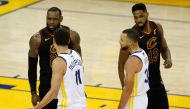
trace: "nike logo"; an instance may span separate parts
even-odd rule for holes
[[[154,29],[154,36],[156,33],[156,29]]]
[[[45,41],[47,41],[51,38],[45,38]]]
[[[145,36],[144,35],[139,38],[141,39]]]

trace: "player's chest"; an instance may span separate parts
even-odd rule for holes
[[[53,38],[44,38],[41,44],[40,51],[44,53],[56,53],[55,46],[54,48],[53,42]]]
[[[160,48],[161,39],[160,34],[147,34],[149,35],[145,34],[140,36],[139,46],[144,49],[149,50],[156,48]]]

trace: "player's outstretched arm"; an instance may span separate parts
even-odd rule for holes
[[[56,99],[61,85],[63,78],[64,75],[66,71],[66,66],[67,68],[66,62],[62,59],[58,57],[55,59],[54,60],[52,64],[52,72],[53,70],[52,74],[51,87],[47,94],[45,96],[39,104],[34,107],[34,109],[40,109],[47,105],[50,102],[54,99]]]

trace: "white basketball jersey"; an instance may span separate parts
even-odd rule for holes
[[[140,72],[135,73],[135,82],[132,94],[131,96],[136,96],[144,94],[149,90],[149,83],[148,85],[149,79],[148,81],[149,72],[148,68],[149,64],[148,57],[144,50],[142,49],[140,50],[135,52],[130,55],[130,56],[134,56],[140,59],[142,62],[143,63],[142,68]]]
[[[84,82],[83,67],[83,63],[81,58],[79,54],[73,50],[72,49],[70,53],[63,53],[58,55],[58,57],[62,58],[66,62],[67,66],[67,69],[65,74],[63,78],[63,82],[62,82],[60,90],[59,89],[58,100],[59,100],[58,105],[64,108],[65,107],[70,109],[81,108],[85,108],[86,106],[86,98],[84,88]]]

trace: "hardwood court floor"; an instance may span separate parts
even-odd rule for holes
[[[0,105],[0,109],[24,109],[28,107],[32,107],[31,103],[30,102],[30,91],[29,87],[28,80],[24,79],[12,78],[4,77],[0,77],[0,93],[1,100]],[[100,87],[96,86],[86,85],[85,88],[87,95],[87,101],[88,109],[117,109],[117,108],[121,94],[121,90],[120,89],[112,88]],[[189,109],[190,107],[190,103],[189,105],[190,100],[190,96],[174,95],[173,96],[172,94],[168,96],[169,100],[170,109]]]

